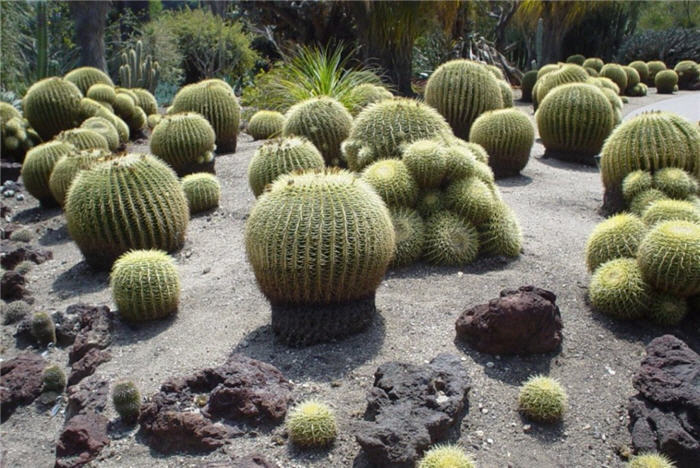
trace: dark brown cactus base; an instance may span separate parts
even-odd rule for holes
[[[49,196],[41,199],[39,201],[42,208],[52,208],[59,207],[58,203],[54,198]]]
[[[149,249],[149,248],[165,250],[164,248],[156,246],[132,246],[131,248],[123,249],[116,247],[111,248],[106,246],[100,250],[81,251],[84,260],[93,270],[100,271],[110,270],[117,259],[126,252],[133,249]],[[180,250],[184,244],[184,239],[181,244],[177,248],[167,251],[171,254]]]
[[[604,194],[602,207],[600,209],[600,214],[607,217],[617,213],[624,210],[626,206],[622,193],[621,189],[617,188],[613,189],[607,189]]]
[[[216,140],[216,154],[222,154],[235,153],[237,148],[237,137],[231,140],[227,141],[222,141]]]
[[[520,175],[520,169],[513,169],[501,167],[500,168],[492,167],[495,179],[499,179],[511,177],[515,177]]]
[[[272,305],[272,328],[278,340],[290,346],[299,347],[326,342],[346,337],[361,332],[369,326],[376,313],[375,298],[374,293],[371,297],[341,304],[302,306],[288,306]]]
[[[178,177],[183,177],[190,174],[199,173],[205,172],[206,173],[216,174],[215,169],[215,157],[210,162],[204,163],[190,163],[183,167],[176,170]]]
[[[562,161],[586,165],[589,166],[596,166],[596,161],[594,157],[594,154],[569,152],[564,152],[552,150],[546,150],[544,154],[543,158],[550,158],[557,159]]]

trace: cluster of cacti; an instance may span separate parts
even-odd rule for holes
[[[599,266],[608,261],[619,258],[634,258],[640,243],[646,232],[647,228],[644,222],[637,216],[631,214],[623,213],[614,216],[600,223],[589,236],[585,249],[587,267],[590,272],[595,271]]]
[[[29,88],[22,101],[24,115],[33,129],[40,135],[42,139],[47,141],[63,130],[71,129],[79,125],[81,120],[80,102],[82,98],[82,94],[77,86],[70,82],[58,77],[51,77],[36,82]]]
[[[105,137],[96,131],[81,127],[63,131],[54,138],[54,141],[57,141],[72,145],[78,150],[83,150],[100,149],[109,150],[109,145]]]
[[[181,183],[184,192],[187,199],[191,214],[197,213],[210,210],[218,206],[221,193],[221,187],[219,181],[214,175],[207,173],[193,173],[182,178]]]
[[[532,102],[532,91],[535,84],[537,80],[537,70],[530,70],[523,75],[521,82],[521,100],[524,102]]]
[[[658,72],[662,71],[667,69],[667,68],[664,62],[657,60],[655,61],[651,61],[646,63],[648,71],[647,84],[650,86],[655,86],[655,77]]]
[[[662,70],[655,74],[654,83],[657,89],[657,93],[662,94],[670,94],[677,90],[678,86],[679,78],[677,74],[674,70]]]
[[[106,141],[110,151],[116,151],[120,144],[120,137],[115,125],[104,117],[90,117],[83,122],[80,128],[87,129],[95,132],[102,136]]]
[[[627,95],[630,96],[635,97],[639,97],[646,96],[648,92],[648,86],[644,83],[640,82],[635,85],[627,90]]]
[[[272,304],[272,327],[277,337],[290,344],[307,344],[332,339],[362,330],[370,323],[375,312],[374,294],[393,256],[395,241],[390,215],[384,203],[369,185],[350,172],[335,169],[319,171],[312,170],[280,176],[257,200],[246,223],[245,236],[246,252],[261,290]]]
[[[116,383],[112,390],[112,401],[115,409],[124,423],[128,424],[132,424],[136,422],[140,413],[141,399],[140,393],[135,384],[131,381],[122,381]]]
[[[506,177],[516,175],[525,167],[529,159],[531,149],[534,143],[535,131],[530,119],[521,111],[514,109],[505,109],[485,112],[473,122],[469,136],[469,140],[482,146],[489,155],[488,162],[496,177]]]
[[[477,468],[474,460],[459,447],[454,445],[438,445],[425,452],[418,464],[418,468]]]
[[[64,371],[58,365],[50,365],[45,367],[42,373],[42,392],[54,392],[61,393],[65,389],[67,381]]]
[[[420,139],[440,138],[446,141],[453,137],[449,124],[445,120],[436,110],[427,105],[411,99],[399,98],[385,100],[368,105],[364,110],[359,113],[355,120],[348,138],[342,145],[343,154],[349,168],[354,171],[358,171],[380,159],[396,158],[400,157],[404,146]],[[493,91],[500,96],[495,82]],[[487,70],[486,73],[490,80],[494,80]]]
[[[628,63],[628,66],[636,70],[639,76],[642,83],[647,83],[649,77],[650,71],[648,65],[644,61],[639,60]]]
[[[247,133],[252,136],[254,140],[264,140],[280,136],[286,119],[282,113],[275,111],[262,110],[255,113],[251,118],[247,126]]]
[[[355,117],[359,112],[370,104],[376,102],[386,99],[390,99],[393,97],[392,93],[383,87],[367,83],[353,88],[350,92],[349,98],[350,104],[349,109],[352,116]]]
[[[141,88],[132,88],[131,91],[137,96],[136,105],[140,107],[148,116],[153,115],[158,113],[158,105],[157,101],[155,97],[149,90]]]
[[[64,79],[76,85],[83,95],[86,95],[91,86],[98,83],[105,84],[111,87],[113,83],[110,77],[101,70],[93,67],[81,67],[71,71],[64,76]]]
[[[674,69],[678,77],[678,85],[679,89],[698,89],[698,84],[700,80],[700,65],[692,60],[684,60],[677,63]]]
[[[629,95],[630,91],[636,86],[640,83],[641,79],[640,75],[633,67],[627,66],[621,66],[625,72],[627,76],[627,85],[625,89],[625,93]]]
[[[189,210],[184,193],[174,171],[154,156],[139,154],[130,154],[99,163],[88,169],[80,171],[72,183],[67,195],[65,209],[68,231],[89,264],[99,268],[109,267],[116,258],[131,249],[148,249],[152,248],[172,251],[182,247],[189,218]]]
[[[340,166],[343,160],[341,149],[341,143],[349,136],[353,121],[352,116],[341,103],[331,97],[319,97],[305,100],[296,104],[289,109],[285,115],[285,120],[282,132],[283,136],[303,136],[310,140],[322,154],[327,165]]]
[[[530,378],[521,386],[518,398],[518,411],[527,418],[537,422],[548,423],[553,423],[561,420],[567,408],[567,402],[568,398],[566,392],[559,382],[555,379],[548,377],[538,375]]]
[[[2,141],[1,151],[3,158],[11,159],[20,162],[24,159],[26,152],[41,142],[41,138],[36,131],[31,128],[29,124],[13,106],[4,102],[0,102],[0,137]]]
[[[337,435],[337,429],[335,416],[333,410],[326,404],[316,400],[307,400],[292,408],[289,412],[286,419],[285,426],[291,441],[296,445],[302,447],[323,447],[332,444]]]
[[[150,147],[152,153],[167,163],[181,176],[196,172],[214,172],[214,166],[215,160],[214,155],[216,134],[208,121],[199,114],[191,112],[166,115],[153,129]]]
[[[603,92],[595,86],[582,83],[560,85],[549,93],[539,107],[535,115],[537,124],[542,141],[545,147],[553,156],[593,165],[594,161],[592,156],[599,153],[604,142],[613,129],[615,122],[615,112],[610,102]]]
[[[45,312],[37,312],[33,314],[30,323],[30,332],[32,336],[40,345],[45,346],[51,343],[56,343],[56,335],[55,324],[50,315]]]
[[[116,88],[116,96],[112,104],[113,109],[115,114],[121,118],[128,126],[131,133],[135,133],[144,128],[147,123],[147,115],[143,109],[136,104],[139,102],[138,96],[130,90],[122,88]],[[100,114],[96,113],[93,115],[97,116]]]
[[[51,194],[49,182],[50,177],[55,165],[61,157],[68,155],[76,149],[73,145],[59,141],[49,141],[51,142],[41,144],[28,151],[22,166],[21,173],[23,182],[27,191],[44,205],[49,206],[54,205],[56,201]]]
[[[159,250],[132,250],[122,255],[115,261],[110,274],[110,285],[114,301],[122,318],[128,321],[137,322],[161,319],[174,313],[177,309],[179,301],[180,287],[179,275],[173,260],[166,252]]]
[[[149,55],[144,56],[142,42],[138,40],[135,47],[121,54],[121,65],[119,69],[120,82],[123,87],[132,88],[144,88],[152,92],[154,92],[158,83],[160,68],[158,62]]]
[[[108,157],[111,154],[107,151],[98,149],[99,150],[74,150],[63,156],[56,162],[50,175],[48,183],[49,189],[54,199],[60,206],[64,206],[66,196],[73,180],[81,170],[89,168]]]
[[[462,59],[447,62],[439,66],[429,78],[425,89],[425,102],[436,109],[449,123],[455,135],[460,138],[467,139],[472,124],[477,117],[486,111],[504,107],[499,81],[487,67],[476,62]],[[415,139],[430,137],[425,135]]]
[[[198,113],[208,120],[215,132],[216,138],[216,146],[219,153],[236,152],[237,137],[241,110],[237,99],[229,85],[220,80],[206,80],[199,83],[191,84],[180,89],[173,99],[172,106],[168,109],[169,113],[185,112],[189,111]]]
[[[682,169],[673,167],[667,167],[654,172],[653,176],[649,171],[637,170],[630,173],[622,180],[622,195],[630,210],[637,215],[642,216],[650,204],[655,201],[671,199],[676,200],[687,200],[691,202],[697,200],[698,190],[698,181],[694,176]]]

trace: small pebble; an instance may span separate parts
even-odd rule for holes
[[[488,368],[492,368],[496,365],[492,362],[490,361],[489,362],[488,361],[486,365]]]
[[[530,430],[532,426],[529,424],[525,424],[523,427],[523,431],[526,432]]]
[[[15,195],[15,191],[13,190],[5,190],[3,194],[6,198],[10,198],[14,196]]]
[[[23,194],[19,193],[15,196],[16,200],[21,201],[25,199],[23,198],[25,198]]]

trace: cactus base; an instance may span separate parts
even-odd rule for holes
[[[371,324],[376,313],[375,296],[373,293],[370,297],[339,304],[288,306],[290,305],[272,305],[272,328],[277,340],[293,347],[301,347],[331,341],[362,332]]]
[[[555,159],[567,162],[596,167],[596,162],[593,154],[589,154],[574,152],[567,152],[552,150],[547,149],[542,157],[545,159]]]
[[[202,173],[202,172],[216,175],[215,168],[215,164],[216,158],[214,157],[210,162],[202,163],[192,162],[176,170],[178,177],[183,177],[190,174]]]

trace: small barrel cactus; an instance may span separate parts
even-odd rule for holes
[[[632,61],[628,66],[636,70],[642,83],[648,83],[649,73],[650,73],[649,68],[645,62],[641,61]]]
[[[498,84],[502,99],[504,108],[512,108],[514,104],[513,97],[513,92],[510,84],[503,80],[498,80]]]
[[[280,136],[285,122],[285,118],[283,114],[276,111],[262,110],[257,112],[251,117],[247,127],[247,132],[252,136],[254,140],[264,140]]]
[[[652,203],[644,210],[642,220],[648,226],[653,226],[659,222],[675,220],[684,220],[700,224],[700,210],[689,201],[677,200],[659,200]]]
[[[359,112],[370,104],[376,102],[386,99],[390,99],[393,97],[392,93],[383,87],[375,85],[369,83],[365,83],[355,87],[350,91],[349,98],[350,105],[349,109],[352,116],[355,117]]]
[[[638,72],[633,68],[629,66],[621,66],[625,72],[627,76],[627,85],[625,89],[625,93],[629,95],[631,89],[640,83],[640,76]]]
[[[112,401],[115,409],[124,423],[128,424],[132,424],[136,422],[140,413],[141,400],[141,396],[139,391],[135,384],[131,381],[122,381],[116,383],[112,390]]]
[[[530,151],[534,143],[535,131],[530,119],[521,111],[514,109],[505,109],[486,112],[476,119],[472,126],[469,137],[470,141],[478,144],[485,148],[489,156],[489,164],[497,177],[505,177],[516,175],[526,166],[529,159]]]
[[[22,179],[27,190],[31,194],[43,204],[48,206],[55,205],[56,201],[51,194],[49,182],[50,177],[55,165],[60,158],[76,150],[72,145],[59,141],[52,141],[37,146],[27,152],[21,171]]]
[[[644,453],[636,456],[632,456],[626,468],[675,468],[675,464],[670,459],[664,455],[655,453]]]
[[[446,159],[444,154],[446,149],[440,141],[436,140],[418,140],[407,146],[403,153],[402,160],[411,175],[421,188],[436,188],[440,186],[446,174]]]
[[[416,208],[419,213],[425,220],[434,214],[441,211],[448,210],[444,198],[444,193],[438,189],[431,189],[420,192]]]
[[[63,78],[77,86],[84,96],[92,86],[98,83],[113,86],[113,83],[110,77],[100,69],[93,67],[86,66],[75,69],[67,73]]]
[[[684,297],[690,296],[700,293],[700,224],[684,221],[674,221],[662,222],[654,226],[644,238],[640,244],[637,259],[643,278],[650,284],[660,291]]]
[[[592,165],[594,161],[592,155],[597,155],[614,126],[614,114],[611,104],[600,89],[592,85],[577,83],[559,86],[549,93],[538,109],[535,116],[540,134],[545,148],[556,156],[560,156],[566,159],[572,159]]]
[[[424,256],[427,261],[433,264],[440,265],[455,266],[466,265],[472,262],[477,258],[479,251],[479,235],[476,227],[462,217],[449,211],[439,211],[426,220]]]
[[[582,66],[584,63],[586,59],[584,55],[578,54],[574,54],[569,56],[566,58],[566,63],[571,63],[576,64]]]
[[[648,314],[648,318],[659,325],[666,326],[674,326],[681,322],[686,317],[688,310],[688,305],[685,298],[667,294],[656,294],[649,308]]]
[[[688,173],[682,169],[673,167],[669,167],[655,171],[653,179],[655,188],[659,189],[671,198],[683,200],[698,193],[698,181]]]
[[[365,168],[362,174],[362,179],[370,185],[380,196],[388,206],[402,206],[411,207],[415,205],[418,196],[419,188],[403,161],[395,159],[387,159],[378,161]]]
[[[456,136],[467,140],[473,121],[485,111],[504,107],[497,78],[485,66],[469,60],[459,59],[447,62],[439,66],[429,78],[425,90],[425,100],[427,104],[433,107],[446,118]]]
[[[114,111],[129,127],[131,133],[136,133],[144,128],[147,123],[147,116],[143,110],[136,105],[137,98],[126,92],[126,90],[119,90],[113,104]]]
[[[27,91],[22,102],[25,117],[29,122],[32,128],[36,130],[43,140],[49,140],[61,131],[76,127],[80,121],[80,102],[82,95],[80,91],[73,83],[57,77],[52,77],[35,82]]]
[[[537,80],[537,70],[530,70],[524,74],[521,83],[521,100],[524,102],[532,102],[532,90]]]
[[[653,293],[650,285],[645,282],[636,260],[631,258],[617,258],[609,261],[599,266],[593,274],[589,288],[589,297],[594,310],[614,318],[627,320],[641,318],[647,312]]]
[[[119,141],[120,145],[126,144],[130,137],[130,129],[126,122],[122,119],[112,112],[106,109],[101,109],[96,112],[95,117],[99,117],[108,120],[115,128],[119,136]]]
[[[94,150],[78,151],[76,150],[69,153],[59,159],[56,163],[49,179],[49,188],[54,199],[60,206],[64,206],[67,193],[74,179],[81,170],[90,168],[111,154],[105,150]]]
[[[311,142],[304,138],[296,137],[286,137],[267,142],[258,148],[249,163],[248,174],[249,184],[256,198],[264,191],[265,187],[281,175],[300,170],[311,169],[324,169],[324,161],[322,155]]]
[[[42,391],[46,392],[46,391],[62,393],[66,386],[67,382],[66,376],[63,370],[58,365],[50,365],[45,367],[42,373]]]
[[[425,226],[423,220],[416,210],[404,207],[390,209],[391,216],[396,240],[394,256],[390,266],[393,267],[399,267],[411,264],[419,260],[422,256],[425,237]]]
[[[669,199],[664,192],[654,188],[646,190],[634,196],[629,204],[629,211],[640,217],[643,216],[644,212],[655,202]]]
[[[116,92],[113,86],[108,84],[100,83],[93,84],[87,91],[86,97],[94,100],[98,102],[105,102],[111,104],[115,101],[116,97]]]
[[[680,89],[693,89],[697,84],[700,77],[700,66],[695,61],[689,60],[684,60],[677,63],[674,69],[678,77],[678,85]]]
[[[537,76],[538,80],[547,74],[555,71],[559,69],[561,65],[557,64],[547,64],[538,69]]]
[[[460,447],[451,445],[437,445],[426,452],[418,464],[418,468],[477,468],[473,459],[463,451]]]
[[[479,234],[480,253],[489,256],[496,256],[517,257],[520,253],[522,249],[523,240],[520,226],[513,210],[503,202],[496,202],[496,203],[491,215],[481,224],[477,227]]]
[[[599,72],[594,69],[590,67],[584,67],[584,69],[588,74],[589,76],[594,77],[600,77]]]
[[[106,141],[108,145],[108,149],[113,152],[120,146],[119,135],[114,125],[108,120],[102,117],[90,117],[81,124],[81,128],[88,129],[100,134]]]
[[[294,407],[290,410],[286,420],[285,425],[291,441],[296,445],[303,447],[323,447],[332,444],[337,435],[336,419],[334,413],[330,407],[326,404],[316,400],[307,400]]]
[[[599,58],[595,57],[589,57],[591,58],[586,58],[582,64],[580,64],[584,67],[588,67],[592,68],[597,71],[600,72],[604,64],[603,60]]]
[[[541,104],[546,96],[554,89],[562,85],[570,83],[584,83],[588,81],[589,77],[588,73],[581,67],[573,64],[569,64],[561,67],[557,70],[547,74],[541,78],[538,83],[537,96],[537,103]]]
[[[182,247],[189,218],[189,210],[184,193],[174,172],[164,163],[151,155],[129,154],[110,161],[99,163],[89,169],[81,171],[73,182],[66,198],[65,213],[69,233],[80,249],[88,263],[97,268],[109,267],[116,258],[131,249],[147,249],[152,248],[172,251]],[[125,193],[129,194],[128,198],[123,197]]]
[[[196,172],[214,172],[214,153],[216,135],[210,123],[202,116],[193,112],[187,112],[165,116],[153,131],[150,146],[152,153],[167,163],[181,176]]]
[[[415,141],[424,139],[439,138],[446,140],[453,137],[450,127],[442,116],[430,106],[411,99],[401,98],[394,98],[371,104],[357,115],[349,137],[342,145],[343,152],[349,168],[354,171],[360,171],[373,162],[380,159],[399,158],[405,146]]]
[[[676,72],[672,70],[665,70],[658,72],[655,76],[654,82],[657,89],[657,93],[662,94],[672,94],[676,89],[678,82],[678,76]]]
[[[566,392],[559,382],[555,379],[541,375],[537,375],[528,379],[521,387],[518,398],[518,409],[521,414],[530,419],[537,422],[548,423],[553,423],[561,420],[567,408],[567,402],[568,398]]]
[[[662,71],[667,69],[665,63],[657,60],[658,61],[653,61],[647,62],[647,65],[649,72],[647,84],[651,86],[655,86],[655,77],[658,72]]]
[[[146,89],[140,88],[132,88],[131,91],[135,94],[137,98],[136,105],[140,107],[147,115],[156,114],[158,113],[158,104],[156,99],[154,95]]]
[[[611,217],[597,225],[589,237],[585,249],[587,266],[589,271],[593,272],[601,265],[607,261],[619,258],[635,258],[639,246],[646,232],[646,224],[635,215],[623,213]]]
[[[56,334],[54,322],[50,315],[45,312],[37,312],[33,314],[30,323],[30,331],[35,340],[41,345],[46,345],[56,342]]]
[[[187,199],[191,214],[197,213],[213,209],[219,205],[219,201],[221,194],[221,187],[219,181],[214,175],[207,173],[195,173],[183,177],[181,181],[182,187]]]
[[[630,88],[628,88],[627,92],[628,96],[637,97],[641,97],[646,96],[648,92],[648,88],[646,84],[642,83],[639,83],[634,86]]]
[[[172,102],[172,113],[189,111],[199,113],[207,119],[215,131],[217,152],[221,153],[236,152],[238,130],[240,119],[240,106],[234,93],[230,88],[212,80],[205,81],[185,86],[179,90]]]
[[[453,182],[448,186],[445,192],[445,199],[449,209],[462,216],[467,220],[476,225],[480,224],[486,220],[493,214],[495,207],[497,201],[490,187],[477,177],[468,177]]]
[[[622,95],[627,88],[627,82],[628,84],[627,74],[621,65],[610,63],[605,65],[604,65],[600,72],[600,76],[609,78],[618,85],[620,94]]]
[[[352,116],[341,103],[331,97],[315,97],[300,102],[291,107],[285,115],[285,121],[282,132],[283,136],[302,136],[308,138],[322,154],[327,164],[338,166],[342,162],[341,143],[349,136],[353,121]]]
[[[74,128],[76,129],[66,130],[58,134],[54,140],[59,141],[73,145],[76,149],[81,150],[102,149],[109,150],[109,145],[106,139],[98,132],[85,128]]]
[[[128,321],[137,322],[161,319],[174,313],[178,306],[180,290],[180,284],[178,272],[173,260],[167,253],[159,250],[132,250],[118,258],[114,264],[110,274],[110,286],[112,290],[112,296],[122,318]]]

